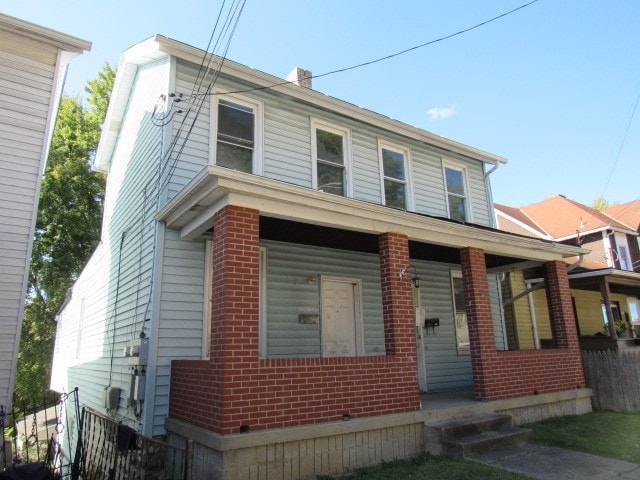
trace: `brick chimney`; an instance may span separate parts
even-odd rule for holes
[[[299,67],[295,67],[289,74],[286,78],[286,80],[295,84],[299,86],[307,88],[312,90],[312,72],[308,70],[303,69]]]

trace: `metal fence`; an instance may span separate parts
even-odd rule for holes
[[[64,450],[63,445],[73,445],[73,437],[77,431],[77,421],[79,417],[78,394],[77,389],[68,394],[52,395],[37,402],[33,401],[31,405],[15,405],[8,412],[4,406],[0,405],[1,440],[0,449],[0,471],[24,468],[28,464],[40,464],[42,469],[46,469],[57,478],[66,478],[70,475],[73,458],[73,452]]]
[[[640,349],[632,349],[628,350],[606,350],[582,351],[586,385],[594,391],[592,401],[594,409],[599,410],[603,409],[621,411],[640,411]]]
[[[191,450],[189,442],[184,449],[175,447],[154,439],[143,436],[133,429],[85,406],[80,425],[80,440],[76,453],[76,463],[79,467],[79,475],[86,480],[185,480],[190,478]]]

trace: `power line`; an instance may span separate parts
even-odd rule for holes
[[[169,171],[159,190],[160,191],[167,186],[176,168],[179,160],[186,146],[188,140],[194,128],[200,113],[204,105],[206,97],[209,95],[218,78],[224,64],[233,37],[246,2],[246,0],[235,2],[235,9],[233,4],[228,13],[222,30],[216,43],[216,47],[219,41],[228,33],[228,36],[224,50],[221,56],[221,60],[218,65],[209,84],[206,88],[205,93],[201,95],[197,95],[199,102],[190,126],[185,135],[179,150],[169,168]],[[191,111],[191,106],[186,113],[181,125],[180,131],[176,134],[168,152],[168,161],[174,152],[183,126]],[[206,76],[206,72],[203,77],[203,81]]]
[[[611,168],[603,189],[603,197],[608,186],[616,167],[620,157],[623,148],[629,133],[629,131],[636,113],[638,105],[640,102],[640,91],[639,91],[632,108],[632,110],[622,137],[618,146],[614,159],[613,164]]]
[[[513,9],[469,27],[436,39],[431,40],[382,57],[367,61],[357,64],[308,77],[308,79],[315,79],[360,68],[391,59],[400,55],[444,41],[469,32],[508,16],[537,2],[539,0],[533,0]],[[274,87],[294,83],[291,81],[284,81],[265,86],[227,92],[229,94],[245,93],[249,92],[269,89]],[[194,94],[197,95],[215,95],[215,93],[208,92],[203,94]]]

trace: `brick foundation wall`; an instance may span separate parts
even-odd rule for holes
[[[248,431],[295,426],[340,420],[346,415],[352,418],[416,411],[420,410],[417,380],[417,369],[410,280],[399,278],[398,271],[409,264],[408,240],[405,236],[389,233],[381,236],[380,245],[386,356],[286,359],[262,359],[258,357],[259,296],[259,212],[228,205],[214,216],[214,263],[211,360],[172,361],[170,417],[223,435]]]
[[[558,348],[545,350],[496,351],[494,331],[484,253],[481,249],[468,248],[461,251],[461,264],[465,293],[465,302],[468,320],[475,395],[477,399],[487,401],[568,390],[584,387],[585,383],[572,306],[566,266],[563,262],[548,262],[546,269],[547,294],[554,338]]]

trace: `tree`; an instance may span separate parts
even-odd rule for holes
[[[88,94],[88,107],[77,97],[62,96],[40,194],[26,304],[24,314],[14,396],[14,402],[30,402],[42,398],[48,390],[55,332],[55,316],[64,303],[68,291],[99,241],[105,181],[104,175],[91,169],[116,72],[106,63],[97,78],[89,81],[85,89]]]
[[[593,209],[597,211],[601,211],[611,206],[609,201],[603,197],[601,196],[597,198],[596,198],[593,203],[591,207]]]

